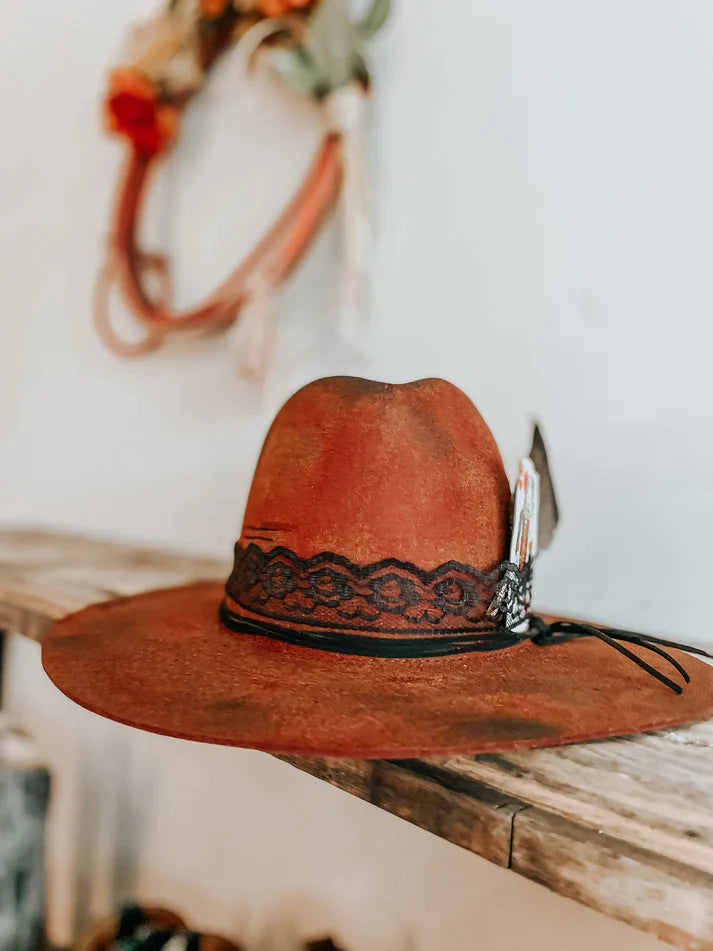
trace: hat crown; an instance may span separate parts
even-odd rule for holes
[[[451,560],[486,571],[504,560],[508,533],[510,487],[495,440],[473,403],[455,386],[441,379],[426,379],[404,384],[388,384],[352,377],[333,377],[312,382],[292,396],[279,411],[267,435],[254,475],[239,544],[244,548],[253,543],[264,551],[283,546],[303,560],[324,552],[335,553],[360,566],[386,559],[408,561],[427,571]]]

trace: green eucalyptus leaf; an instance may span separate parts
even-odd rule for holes
[[[368,12],[359,25],[361,34],[365,38],[370,38],[381,29],[389,15],[391,6],[391,0],[374,0]]]
[[[358,53],[361,40],[359,27],[350,19],[347,0],[322,0],[311,20],[306,44],[319,70],[322,88],[335,89],[353,79],[355,55]]]
[[[301,92],[308,95],[314,95],[320,84],[320,75],[319,70],[307,50],[302,47],[297,47],[290,49],[276,49],[271,51],[270,64],[273,71],[284,81]]]
[[[362,51],[365,39],[380,29],[387,17],[390,9],[390,0],[373,0],[364,19],[359,22],[354,21],[350,16],[348,0],[321,0],[309,22],[308,34],[301,43],[292,47],[273,50],[271,59],[274,71],[284,80],[297,89],[305,93],[320,97],[360,77],[367,75]]]

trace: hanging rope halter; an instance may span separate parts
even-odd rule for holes
[[[333,106],[354,96],[363,101],[368,90],[368,78],[357,44],[381,26],[389,4],[376,0],[363,23],[355,24],[347,17],[344,0],[242,0],[203,0],[198,11],[194,0],[172,0],[167,11],[135,32],[129,65],[112,72],[105,109],[109,130],[127,139],[130,150],[116,196],[106,258],[97,282],[94,304],[95,323],[102,340],[116,354],[130,358],[156,350],[170,334],[184,330],[217,331],[231,326],[252,301],[267,307],[267,298],[298,264],[338,196],[345,166],[352,181],[355,177],[354,147],[355,127],[353,116]],[[186,311],[174,308],[168,258],[161,254],[145,252],[140,246],[138,231],[144,201],[153,172],[177,136],[182,112],[199,89],[218,56],[236,42],[247,64],[260,47],[269,44],[278,74],[327,107],[327,129],[305,178],[276,221],[228,277],[200,303]],[[109,304],[110,292],[114,284],[145,333],[137,341],[122,340],[112,326]],[[264,317],[242,368],[253,376],[264,370],[268,331]],[[347,264],[352,273],[363,266],[354,248],[365,236],[349,237],[359,229],[353,201],[347,203]],[[341,42],[343,48],[335,73],[333,51]],[[364,177],[357,162],[356,175]]]

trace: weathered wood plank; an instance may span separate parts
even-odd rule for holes
[[[713,723],[643,736],[493,756],[453,757],[444,760],[376,762],[311,758],[281,757],[287,762],[427,830],[592,907],[688,949],[713,948]],[[201,579],[226,577],[228,565],[214,560],[65,535],[19,529],[0,533],[0,626],[40,639],[53,619],[108,597]]]
[[[476,781],[450,782],[443,777],[435,764],[406,761],[401,762],[346,760],[327,758],[281,756],[279,758],[368,802],[444,839],[469,850],[503,867],[509,867],[513,815],[524,806],[518,801]]]
[[[713,948],[713,876],[661,857],[650,849],[633,846],[624,849],[618,839],[536,808],[528,808],[515,815],[511,869],[563,895],[652,934],[677,946],[698,951]]]
[[[570,745],[566,747],[479,757],[455,757],[442,764],[447,771],[491,785],[507,794],[595,830],[606,828],[607,833],[634,846],[644,843],[658,855],[713,875],[713,722],[685,728],[603,742]]]
[[[216,560],[104,540],[89,540],[81,536],[18,528],[0,531],[0,627],[39,640],[53,621],[97,601],[156,588],[227,577],[228,564]]]

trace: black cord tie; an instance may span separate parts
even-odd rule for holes
[[[581,637],[593,636],[612,647],[660,682],[679,695],[683,692],[683,687],[670,678],[626,647],[623,643],[630,643],[646,649],[663,658],[680,674],[686,684],[690,682],[690,676],[684,667],[667,651],[662,648],[666,647],[709,658],[713,656],[705,650],[654,636],[615,628],[605,628],[584,622],[560,620],[549,623],[537,615],[529,615],[530,635],[533,643],[539,646],[544,646],[562,643]]]
[[[219,619],[224,626],[236,633],[255,634],[293,645],[344,654],[383,658],[407,658],[414,659],[464,653],[493,651],[508,648],[529,638],[529,634],[521,634],[487,623],[459,628],[457,632],[415,637],[406,636],[398,629],[382,628],[382,636],[360,634],[345,630],[294,625],[290,627],[275,624],[265,620],[250,619],[232,611],[224,601],[220,606]],[[320,623],[312,620],[312,626]]]
[[[635,644],[662,658],[679,674],[685,683],[690,683],[690,676],[681,663],[663,648],[670,648],[713,659],[711,654],[702,649],[649,635],[615,628],[605,628],[584,622],[559,620],[549,623],[537,615],[527,615],[528,631],[520,632],[514,630],[526,620],[521,616],[508,628],[495,624],[476,625],[456,633],[414,638],[401,636],[397,630],[383,632],[391,636],[362,635],[334,629],[318,630],[301,626],[285,627],[235,614],[223,601],[219,610],[220,621],[233,632],[258,635],[299,646],[345,654],[385,658],[423,658],[462,653],[482,652],[506,649],[527,640],[540,647],[565,643],[580,637],[595,637],[610,646],[675,693],[682,694],[682,686],[624,645]]]

